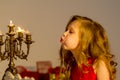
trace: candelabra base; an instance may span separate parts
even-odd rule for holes
[[[4,80],[4,78],[6,74],[6,72],[10,72],[14,75],[18,74],[17,73],[17,69],[14,67],[8,67],[5,72],[3,76],[2,80]]]

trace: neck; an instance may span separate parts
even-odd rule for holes
[[[80,57],[80,53],[76,50],[73,50],[71,51],[77,63],[79,62]]]
[[[87,59],[87,55],[86,57],[85,53],[81,52],[77,50],[73,51],[74,50],[71,51],[78,65],[81,64],[85,63]]]

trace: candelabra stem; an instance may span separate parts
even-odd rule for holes
[[[8,55],[10,55],[10,59],[9,63],[8,67],[9,65],[8,72],[10,69],[10,72],[13,72],[11,73],[16,74],[17,73],[15,69],[14,58],[14,35],[10,35],[10,51]]]
[[[8,53],[9,58],[9,62],[8,67],[5,72],[6,73],[8,71],[12,73],[13,75],[17,74],[17,69],[15,68],[14,59],[14,46],[15,48],[14,43],[14,41],[15,37],[14,39],[14,34],[8,34],[9,36],[9,45],[10,51]],[[5,74],[4,75],[2,80],[4,80],[4,78]]]

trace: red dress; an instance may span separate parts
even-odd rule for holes
[[[83,64],[82,66],[83,70],[82,71],[78,68],[77,64],[72,70],[71,77],[71,80],[97,80],[96,75],[92,66],[87,66]],[[88,64],[90,64],[94,63],[93,62],[92,58],[91,60],[90,58],[88,62],[90,63]]]

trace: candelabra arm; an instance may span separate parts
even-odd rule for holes
[[[27,53],[25,54],[22,50],[22,54],[18,56],[20,57],[18,58],[24,59],[28,60],[27,59],[28,54],[29,56],[30,44],[27,44]]]
[[[5,60],[8,59],[8,44],[9,46],[8,40],[9,42],[8,38],[6,38],[5,42],[5,50],[3,54],[1,50],[2,50],[2,47],[1,47],[4,43],[1,43],[0,46],[0,56],[1,60]]]
[[[26,60],[28,55],[29,55],[30,45],[35,41],[27,40],[25,42],[27,45],[27,54],[23,56],[26,57]]]
[[[30,45],[31,44],[27,44],[27,55],[29,55]]]

